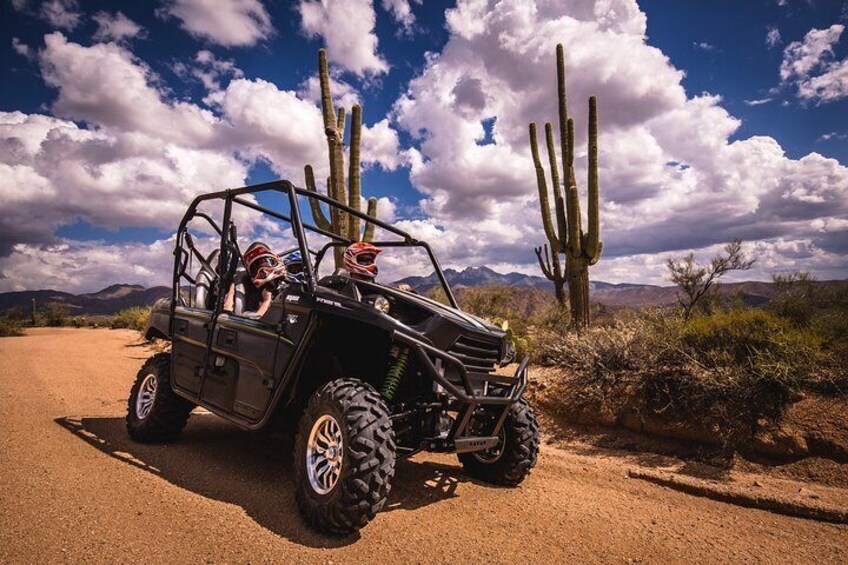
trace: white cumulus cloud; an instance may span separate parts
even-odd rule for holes
[[[806,241],[819,251],[797,261],[814,269],[818,261],[848,252],[848,236],[841,245],[834,234],[819,234],[809,226],[812,218],[844,218],[848,212],[848,169],[835,160],[813,153],[799,160],[788,159],[777,141],[765,136],[730,141],[742,122],[724,108],[720,97],[707,94],[688,96],[682,85],[683,73],[645,39],[646,19],[633,0],[620,0],[577,3],[467,0],[447,12],[450,39],[440,53],[431,55],[424,69],[395,104],[395,122],[416,139],[409,153],[412,183],[425,195],[419,207],[428,217],[410,225],[433,238],[449,264],[494,264],[533,265],[532,247],[543,242],[527,129],[528,122],[556,121],[555,43],[565,44],[570,111],[576,122],[578,184],[585,191],[587,97],[595,93],[599,98],[602,219],[605,256],[594,271],[604,280],[606,264],[631,265],[630,281],[657,277],[646,262],[626,259],[710,248],[734,237],[761,242]],[[487,142],[484,123],[492,123],[492,142]]]
[[[157,13],[166,16],[172,16],[180,20],[182,28],[192,35],[226,47],[236,47],[251,46],[270,36],[274,31],[269,14],[260,0],[166,0],[165,4]]]
[[[826,29],[811,29],[805,36],[803,40],[790,43],[784,50],[780,73],[781,80],[786,84],[794,84],[799,98],[821,102],[834,101],[848,96],[848,59],[833,61],[835,46],[839,41],[845,28],[843,24],[835,24]]]
[[[388,71],[389,66],[378,52],[378,39],[374,30],[376,23],[376,14],[371,0],[301,0],[297,8],[301,17],[301,28],[308,37],[320,36],[325,43],[330,61],[341,65],[358,76],[383,74]]]
[[[97,24],[98,28],[92,38],[96,41],[120,41],[146,35],[143,27],[131,20],[125,15],[119,11],[113,14],[103,11],[94,14],[92,18]]]

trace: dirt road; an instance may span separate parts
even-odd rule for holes
[[[602,452],[580,454],[544,447],[537,468],[519,489],[499,489],[473,483],[464,477],[453,456],[419,456],[400,464],[387,509],[359,535],[335,540],[305,529],[294,506],[287,445],[274,457],[258,447],[254,437],[209,415],[194,414],[181,440],[169,446],[148,446],[130,443],[124,429],[125,400],[134,375],[149,353],[128,330],[33,330],[27,337],[0,339],[0,563],[108,562],[447,563],[485,562],[536,563],[593,562],[789,562],[845,563],[848,558],[848,527],[788,517],[698,498],[626,477],[625,463]]]

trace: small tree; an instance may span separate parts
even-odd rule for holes
[[[775,294],[768,307],[778,315],[788,319],[798,326],[806,326],[817,312],[816,278],[808,272],[802,271],[796,271],[786,274],[774,274],[772,278],[775,288]]]
[[[56,302],[50,302],[45,305],[44,312],[45,326],[58,327],[66,326],[68,323],[70,309],[67,304]]]
[[[679,287],[678,302],[683,309],[685,318],[689,319],[695,307],[702,303],[715,289],[720,278],[729,272],[736,270],[741,271],[750,270],[756,259],[749,259],[742,249],[742,243],[740,239],[735,239],[724,246],[724,252],[716,255],[708,265],[699,265],[691,252],[681,260],[669,259],[667,265],[671,281]]]

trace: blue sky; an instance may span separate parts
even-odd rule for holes
[[[0,244],[0,291],[47,287],[89,291],[114,281],[155,285],[167,281],[169,238],[181,210],[195,192],[285,176],[301,184],[304,163],[324,167],[320,130],[293,134],[287,123],[313,123],[318,109],[307,83],[316,73],[318,48],[328,47],[338,98],[357,98],[363,104],[366,142],[365,193],[380,198],[383,214],[432,241],[448,266],[487,265],[503,271],[537,272],[532,247],[543,242],[534,177],[526,139],[526,123],[554,119],[553,46],[562,40],[568,52],[570,100],[580,143],[585,142],[585,97],[592,92],[600,97],[604,257],[592,276],[613,282],[663,282],[665,258],[692,250],[706,258],[731,237],[742,237],[760,260],[749,277],[766,279],[774,272],[806,268],[821,278],[848,277],[848,62],[848,2],[754,0],[750,2],[555,1],[453,2],[382,0],[274,2],[222,0],[217,14],[207,13],[196,0],[166,0],[148,3],[11,0],[0,7],[1,141],[8,150],[0,162],[5,197]]]

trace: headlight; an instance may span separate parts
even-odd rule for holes
[[[378,310],[384,313],[388,314],[390,307],[390,303],[388,299],[383,296],[377,296],[373,302],[373,306]]]

